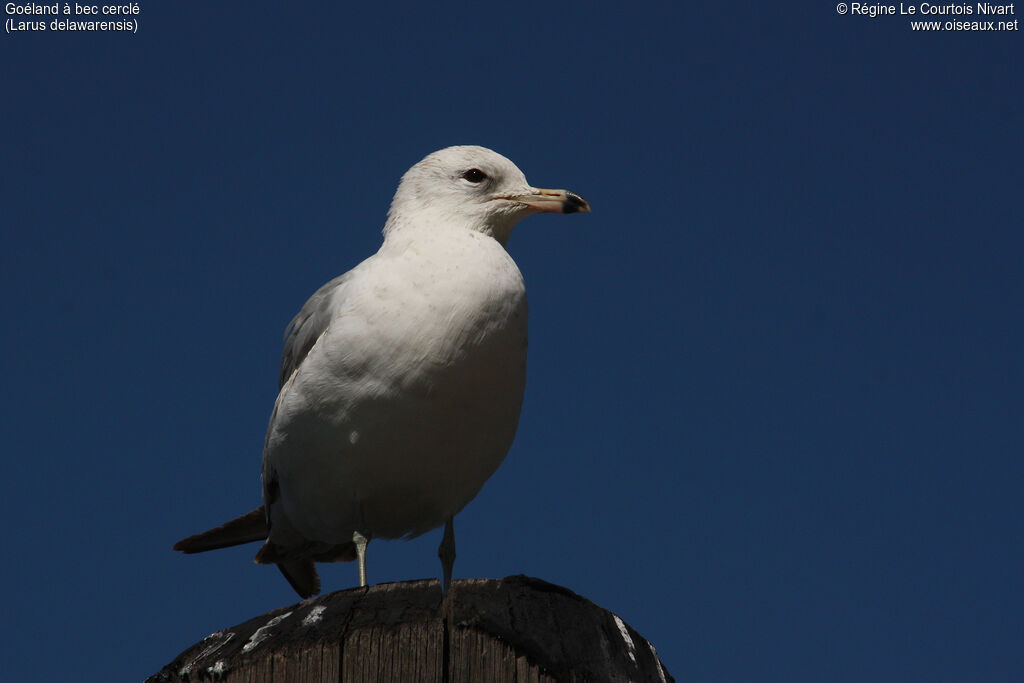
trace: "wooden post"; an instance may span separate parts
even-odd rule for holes
[[[661,664],[653,647],[639,634],[613,614],[565,588],[523,575],[500,579],[475,579],[454,581],[448,600],[443,603],[438,580],[410,581],[339,591],[268,612],[237,626],[214,633],[181,653],[175,660],[148,679],[147,683],[217,680],[227,683],[340,683],[389,682],[485,683],[622,682],[674,682]]]

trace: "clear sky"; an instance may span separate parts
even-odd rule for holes
[[[205,635],[297,599],[277,570],[252,564],[255,545],[189,558],[170,551],[173,542],[259,505],[260,450],[274,398],[283,328],[311,292],[376,250],[388,204],[402,172],[429,152],[453,144],[481,144],[511,157],[537,186],[572,188],[592,202],[592,215],[530,217],[509,244],[528,284],[531,303],[529,377],[519,433],[505,464],[457,519],[456,578],[528,574],[568,587],[613,611],[651,640],[678,681],[1001,681],[1024,671],[1023,514],[1024,363],[1022,33],[913,31],[906,16],[839,15],[834,3],[516,3],[512,4],[155,2],[143,0],[137,34],[29,32],[0,35],[0,189],[4,468],[2,504],[6,522],[4,675],[13,680],[141,680]],[[373,541],[368,550],[371,583],[439,576],[436,531],[410,543]],[[354,565],[322,568],[328,592],[357,583]]]

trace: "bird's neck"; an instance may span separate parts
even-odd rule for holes
[[[469,233],[477,233],[495,240],[504,248],[516,223],[495,225],[442,211],[419,210],[414,219],[399,211],[390,213],[383,229],[384,239],[399,242],[417,241],[422,239],[433,241],[452,238]]]

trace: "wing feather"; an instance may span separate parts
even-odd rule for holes
[[[285,331],[280,373],[279,378],[279,388],[284,385],[300,365],[316,342],[330,324],[337,294],[351,278],[352,270],[324,284],[314,293],[288,325]]]

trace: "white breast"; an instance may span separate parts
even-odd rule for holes
[[[265,458],[278,476],[284,513],[306,539],[335,543],[348,541],[360,515],[362,531],[385,538],[419,534],[439,525],[466,505],[500,464],[513,441],[524,391],[527,336],[527,302],[521,274],[503,247],[487,236],[467,231],[434,240],[390,241],[357,271],[337,305],[332,323],[282,391],[269,433]]]

